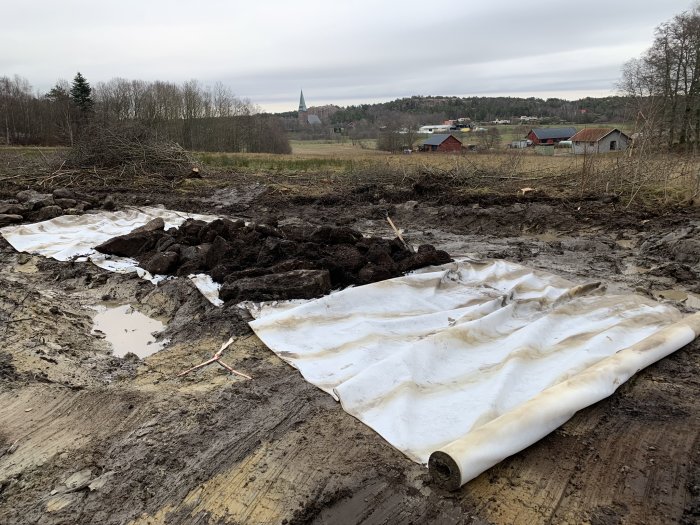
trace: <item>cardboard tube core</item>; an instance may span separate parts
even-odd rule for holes
[[[435,482],[444,489],[452,491],[459,489],[462,483],[460,469],[458,465],[452,457],[444,452],[440,451],[435,451],[430,455],[428,465],[430,474]]]

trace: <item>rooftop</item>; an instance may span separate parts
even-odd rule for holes
[[[576,129],[573,127],[559,127],[557,128],[533,128],[532,131],[539,140],[558,139],[569,138],[576,134]]]
[[[628,136],[616,128],[585,128],[580,131],[570,138],[571,141],[591,142],[596,142],[600,140],[609,134],[615,131],[619,131],[621,133],[626,136]]]
[[[430,138],[426,139],[423,143],[423,145],[433,145],[437,146],[441,144],[450,137],[453,136],[450,134],[433,134]],[[458,140],[461,144],[461,141],[455,137],[455,140]]]

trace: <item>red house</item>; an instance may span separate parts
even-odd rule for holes
[[[420,151],[431,152],[460,152],[462,148],[462,142],[451,134],[434,134],[423,142],[420,147]]]
[[[534,128],[528,133],[527,137],[534,145],[543,144],[556,144],[563,140],[568,140],[576,133],[576,129],[572,127],[563,127],[559,128]]]

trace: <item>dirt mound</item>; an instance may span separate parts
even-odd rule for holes
[[[157,219],[141,228],[111,239],[96,248],[103,253],[136,258],[144,269],[155,274],[188,275],[194,273],[207,273],[216,281],[223,284],[220,295],[223,300],[270,300],[319,297],[336,288],[370,283],[399,276],[409,271],[431,265],[449,262],[451,258],[446,252],[437,250],[431,245],[421,245],[415,253],[408,250],[398,239],[390,240],[377,237],[365,237],[359,232],[347,227],[323,226],[317,227],[287,226],[279,227],[275,224],[246,224],[240,220],[218,219],[210,223],[190,218],[178,228],[165,229]]]

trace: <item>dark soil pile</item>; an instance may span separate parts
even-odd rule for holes
[[[319,297],[337,288],[370,283],[399,276],[409,271],[427,266],[449,262],[451,258],[446,252],[437,250],[431,245],[421,245],[416,253],[411,252],[397,239],[391,240],[375,237],[365,237],[359,232],[347,227],[323,226],[319,227],[279,226],[275,224],[246,224],[240,220],[218,219],[210,223],[189,219],[178,228],[165,230],[162,219],[155,219],[148,224],[125,235],[113,238],[96,248],[102,253],[136,258],[144,269],[154,274],[187,275],[195,273],[208,273],[215,281],[223,284],[219,295],[224,301],[273,300]]]

